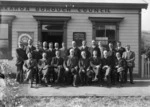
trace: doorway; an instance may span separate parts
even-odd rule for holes
[[[59,42],[59,46],[61,49],[61,45],[63,41],[63,33],[64,35],[63,27],[64,25],[60,23],[54,23],[56,24],[52,23],[45,23],[47,24],[42,24],[41,40],[42,42],[46,41],[48,43],[52,42],[53,44],[57,42],[58,44]]]
[[[63,32],[42,32],[42,42],[46,41],[48,43],[52,42],[53,44],[57,42],[58,44],[59,42],[59,46],[61,49],[61,45],[63,41]]]

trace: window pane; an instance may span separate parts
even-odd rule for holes
[[[106,30],[106,38],[107,36],[109,41],[114,41],[115,40],[116,30],[116,26],[112,25],[107,25],[105,26]]]
[[[8,57],[9,50],[8,47],[8,40],[0,40],[0,59],[4,59]]]
[[[8,39],[8,24],[0,24],[0,39]]]
[[[105,37],[105,26],[103,25],[97,25],[96,28],[96,37]]]

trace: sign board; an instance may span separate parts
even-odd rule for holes
[[[86,33],[84,32],[73,32],[73,41],[76,41],[77,45],[77,46],[81,46],[82,45],[82,41],[85,40],[86,40]]]
[[[30,39],[34,40],[33,37],[34,33],[32,32],[18,32],[18,43],[21,42],[19,43],[24,43],[22,44],[26,47],[28,43],[29,38]]]

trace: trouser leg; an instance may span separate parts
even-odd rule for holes
[[[23,70],[22,65],[18,65],[17,67],[16,80],[16,81],[20,83],[23,82]]]
[[[133,83],[133,67],[131,67],[129,68],[130,78],[130,83]]]
[[[79,74],[80,80],[82,85],[85,84],[85,73],[81,70],[83,69],[79,70]]]
[[[128,68],[126,68],[124,72],[124,81],[126,84],[127,80]]]

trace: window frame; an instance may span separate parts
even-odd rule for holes
[[[5,57],[8,57],[3,59],[13,60],[11,59],[13,59],[12,54],[12,21],[17,17],[13,15],[0,15],[0,24],[8,24],[8,40],[7,38],[8,42],[8,48],[9,52],[8,50],[8,56]],[[0,39],[0,40],[4,40],[4,39]],[[5,39],[5,40],[6,40],[7,39]],[[1,59],[2,59],[2,58],[1,57]]]

